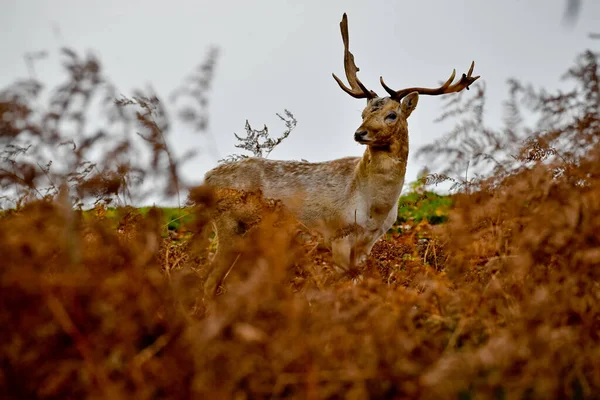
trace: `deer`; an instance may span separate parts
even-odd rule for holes
[[[266,198],[279,200],[300,223],[320,236],[322,245],[330,250],[336,267],[342,272],[364,265],[375,243],[390,229],[397,219],[399,198],[404,184],[409,152],[408,119],[415,109],[421,94],[433,96],[455,93],[467,88],[480,77],[473,76],[474,60],[468,71],[454,84],[456,69],[444,84],[436,88],[411,87],[399,90],[391,89],[380,76],[380,82],[389,96],[380,97],[373,91],[366,88],[356,75],[359,70],[349,49],[348,19],[344,12],[340,25],[344,49],[344,68],[349,87],[333,73],[333,78],[344,92],[356,99],[366,99],[367,103],[362,112],[362,122],[353,135],[354,141],[367,147],[361,157],[348,157],[322,162],[275,160],[254,157],[222,163],[205,174],[205,184],[212,188],[259,192]],[[214,296],[231,265],[227,262],[218,262],[219,254],[224,255],[226,243],[231,243],[233,236],[243,234],[253,216],[240,208],[238,212],[231,212],[215,217],[214,224],[217,241],[217,249],[204,287],[206,296]]]

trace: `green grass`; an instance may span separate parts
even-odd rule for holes
[[[157,207],[162,213],[165,228],[170,231],[177,231],[193,222],[193,216],[190,209],[173,207]],[[106,210],[105,217],[117,224],[121,219],[128,212],[127,207],[122,208],[108,207]],[[147,214],[153,207],[147,206],[148,207],[131,208],[131,210],[143,215]],[[96,210],[94,209],[83,210],[83,219],[93,216]],[[8,216],[17,211],[13,209],[9,209],[7,210],[0,210],[0,217]]]
[[[398,210],[397,225],[411,222],[418,223],[424,220],[433,225],[443,223],[447,221],[449,212],[452,206],[452,199],[448,196],[440,195],[434,192],[426,191],[421,192],[411,192],[400,197],[399,201]]]
[[[156,207],[162,211],[165,228],[171,231],[178,231],[184,226],[192,222],[193,218],[191,211],[185,208]],[[116,221],[118,221],[122,215],[123,210],[112,207],[106,208],[106,218]],[[146,207],[141,207],[136,209],[136,211],[143,215],[147,214],[153,207],[148,206]],[[87,215],[93,215],[95,209],[91,209],[84,211],[84,217]]]
[[[173,230],[177,231],[183,226],[192,222],[193,220],[193,216],[190,211],[184,208],[174,208],[163,207],[161,210],[163,214],[165,223],[167,226],[168,230]],[[138,209],[141,214],[145,214],[153,207],[143,207]]]

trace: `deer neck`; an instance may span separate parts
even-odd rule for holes
[[[408,137],[396,140],[389,145],[382,147],[368,146],[363,155],[357,167],[355,181],[359,190],[367,192],[369,197],[382,202],[396,202],[400,194],[404,181],[408,157]]]

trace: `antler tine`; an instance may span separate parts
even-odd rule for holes
[[[465,89],[469,90],[469,86],[481,76],[472,76],[474,68],[474,61],[473,61],[467,74],[463,73],[461,79],[456,83],[452,85],[451,84],[454,79],[457,71],[455,69],[450,77],[443,85],[438,88],[424,88],[416,87],[403,89],[399,91],[395,91],[386,85],[381,76],[380,78],[380,82],[384,88],[390,95],[390,96],[396,100],[400,100],[411,92],[418,92],[419,94],[430,95],[438,95],[459,92]]]
[[[378,97],[374,91],[367,89],[357,77],[357,73],[360,69],[356,65],[354,61],[354,55],[349,50],[349,40],[347,16],[344,12],[340,26],[344,47],[344,66],[345,72],[350,88],[347,87],[333,72],[332,75],[342,90],[343,90],[350,95],[356,98],[365,98],[369,99]]]

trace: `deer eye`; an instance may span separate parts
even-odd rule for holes
[[[395,120],[397,118],[397,114],[394,112],[392,112],[388,114],[385,118],[387,120]]]

